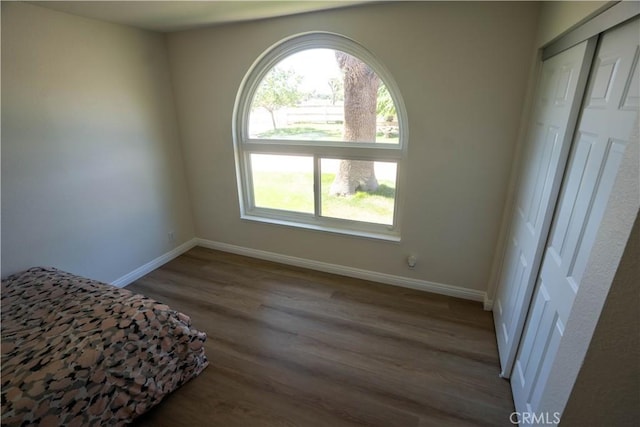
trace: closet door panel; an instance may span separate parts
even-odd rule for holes
[[[495,301],[494,317],[503,377],[509,377],[514,360],[538,271],[546,237],[548,233],[552,210],[556,202],[560,183],[565,167],[572,135],[593,54],[595,41],[586,41],[545,61],[542,66],[531,125],[527,136],[522,173],[519,180],[517,195]]]
[[[537,412],[541,396],[545,393],[551,365],[552,366],[585,271],[593,245],[618,173],[620,165],[631,136],[638,126],[638,106],[634,103],[640,93],[638,70],[640,19],[603,34],[591,76],[569,163],[538,278],[537,286],[516,359],[511,381],[517,411]]]

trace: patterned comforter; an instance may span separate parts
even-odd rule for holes
[[[118,425],[126,424],[161,401],[163,397],[200,373],[208,364],[204,351],[205,334],[192,329],[189,317],[153,300],[115,287],[50,268],[33,268],[2,280],[1,315],[1,386],[2,426],[34,424],[57,426]]]

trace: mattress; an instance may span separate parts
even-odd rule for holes
[[[201,372],[208,364],[204,351],[205,333],[192,329],[189,317],[163,304],[132,292],[51,268],[38,267],[13,275],[2,281],[1,312],[1,359],[2,369],[1,384],[2,426],[31,424],[59,426],[118,425],[126,424],[158,403],[167,395]]]

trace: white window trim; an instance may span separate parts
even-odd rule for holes
[[[270,48],[255,61],[243,79],[235,101],[232,127],[241,218],[254,221],[392,241],[400,241],[400,215],[402,208],[402,191],[405,181],[406,157],[408,136],[407,113],[397,85],[388,70],[366,49],[356,42],[342,35],[325,32],[312,32],[293,36],[281,41]],[[259,85],[266,74],[284,58],[300,51],[315,48],[326,48],[344,51],[366,62],[385,83],[396,107],[399,131],[399,144],[391,144],[316,141],[312,143],[293,140],[262,140],[250,138],[248,126],[252,100]],[[397,164],[393,225],[385,225],[320,216],[320,158],[327,158],[380,161],[391,161]],[[315,214],[309,214],[258,207],[254,205],[252,178],[249,158],[251,153],[261,154],[302,155],[314,157],[314,178]]]

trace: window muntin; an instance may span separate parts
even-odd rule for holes
[[[311,33],[286,40],[266,52],[253,66],[243,81],[234,108],[234,137],[242,218],[261,221],[394,240],[399,240],[399,191],[402,181],[407,139],[406,114],[395,84],[386,70],[369,52],[354,42],[342,36],[326,33]],[[335,100],[339,108],[328,111],[327,116],[318,118],[317,102],[324,99],[324,104],[334,106],[327,79],[336,76],[336,63],[324,70],[310,59],[314,56],[324,58],[325,63],[336,58],[336,50],[362,60],[380,79],[375,102],[376,115],[375,134],[369,138],[345,141],[344,116],[340,96]],[[275,120],[263,106],[256,105],[262,86],[273,70],[293,70],[304,77],[293,81],[302,86],[309,69],[323,77],[304,85],[317,88],[314,95],[294,102],[286,113],[294,120],[287,120],[283,111],[276,111]],[[368,162],[373,164],[379,186],[375,191],[359,192],[349,196],[333,196],[329,194],[331,177],[341,162]],[[295,120],[295,115],[302,116],[316,116],[311,120]],[[318,91],[326,83],[328,91]],[[279,187],[282,193],[273,195]],[[368,202],[358,204],[358,199]]]

